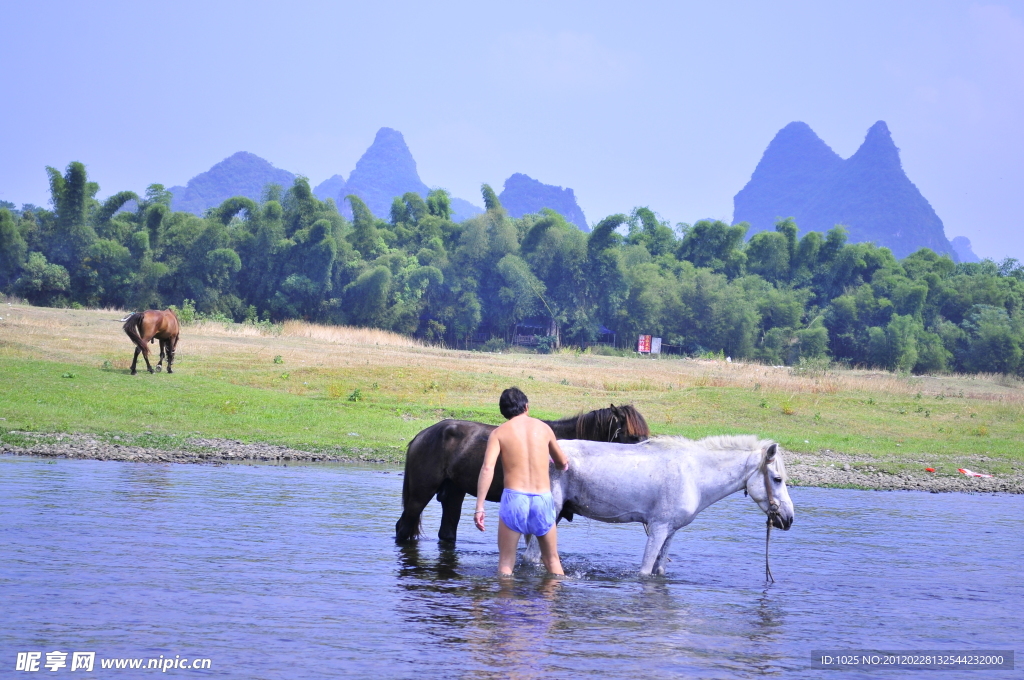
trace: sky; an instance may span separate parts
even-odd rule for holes
[[[381,126],[402,131],[425,183],[481,205],[480,184],[500,185],[515,171],[574,190],[589,222],[645,205],[673,223],[713,218],[731,221],[734,195],[744,186],[774,133],[793,120],[805,121],[843,158],[852,155],[876,120],[886,121],[901,152],[904,169],[943,220],[948,238],[967,236],[981,258],[1024,257],[1024,0],[994,4],[955,1],[751,2],[343,2],[23,2],[0,0],[4,36],[0,43],[0,200],[48,205],[45,167],[82,161],[104,196],[157,183],[178,186],[236,151],[247,150],[317,183],[334,174],[348,175]]]

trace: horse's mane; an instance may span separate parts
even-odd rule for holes
[[[647,440],[651,435],[649,427],[644,418],[632,404],[629,404],[618,407],[626,422],[626,426],[627,434]]]
[[[576,421],[576,435],[578,439],[609,440],[614,434],[614,429],[621,428],[626,436],[639,440],[645,440],[650,437],[650,430],[643,416],[631,405],[616,406],[612,404],[610,408],[603,408],[580,414]]]
[[[761,451],[761,459],[759,467],[763,469],[767,463],[767,451],[769,446],[775,442],[771,440],[760,439],[754,435],[717,435],[706,437],[700,440],[693,440],[680,436],[662,436],[654,437],[643,443],[643,445],[659,448],[694,448],[699,447],[711,451]],[[778,446],[774,461],[776,470],[784,479],[788,479],[781,446]]]

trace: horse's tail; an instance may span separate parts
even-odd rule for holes
[[[414,518],[407,517],[406,510],[411,492],[411,487],[410,477],[407,472],[403,478],[402,500],[403,512],[395,527],[397,542],[402,542],[418,538],[421,532],[421,523],[422,513]]]
[[[443,461],[437,454],[443,453],[444,433],[449,421],[442,421],[421,431],[408,443],[405,462],[402,495],[403,514],[396,524],[396,541],[403,542],[419,537],[421,530],[422,507],[417,513],[410,507],[412,498],[417,491],[413,485],[439,470],[443,467]],[[425,489],[420,489],[421,492],[429,491],[428,499],[436,493],[437,489],[428,483]]]
[[[126,317],[123,330],[136,346],[145,352],[146,348],[142,340],[141,333],[141,329],[144,317],[144,312],[136,312]]]

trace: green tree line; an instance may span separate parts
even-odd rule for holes
[[[599,339],[603,327],[626,339],[648,332],[689,353],[720,352],[733,357],[783,365],[820,358],[903,371],[1024,373],[1024,269],[1014,260],[958,264],[925,248],[899,261],[886,249],[867,243],[848,244],[844,228],[802,234],[790,218],[746,241],[747,226],[709,220],[671,226],[646,207],[604,218],[587,235],[552,211],[510,219],[491,187],[482,186],[485,213],[459,223],[452,221],[449,195],[444,190],[395,197],[388,220],[377,219],[357,196],[348,196],[354,218],[346,220],[332,201],[319,201],[301,176],[288,189],[270,185],[259,202],[237,196],[200,216],[171,210],[171,193],[152,184],[142,196],[125,190],[101,202],[83,164],[74,162],[63,173],[48,167],[52,208],[0,206],[0,290],[38,305],[158,308],[191,300],[200,312],[247,320],[305,319],[318,322],[377,327],[459,347],[488,337],[508,341],[523,322],[545,326],[551,344],[579,345]]]

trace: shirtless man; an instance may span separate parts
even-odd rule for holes
[[[560,448],[550,427],[543,421],[530,417],[527,397],[520,389],[513,387],[503,391],[499,401],[500,412],[509,420],[490,433],[478,482],[477,500],[474,521],[480,532],[485,530],[484,501],[492,482],[496,463],[500,454],[505,488],[501,497],[498,532],[499,560],[499,576],[511,576],[516,557],[516,550],[521,533],[533,534],[537,537],[544,565],[549,573],[562,576],[563,572],[557,550],[557,535],[555,511],[550,491],[549,456],[563,471],[569,468],[568,459]]]

